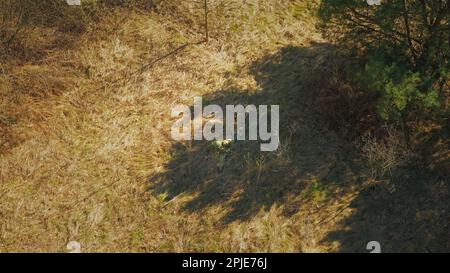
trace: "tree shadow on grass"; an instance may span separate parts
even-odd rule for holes
[[[416,147],[417,158],[407,166],[398,169],[386,179],[385,183],[364,189],[351,203],[350,207],[355,209],[355,213],[341,222],[342,228],[330,233],[325,241],[331,242],[336,241],[340,243],[340,252],[358,252],[365,251],[365,244],[369,241],[378,241],[381,245],[381,252],[448,252],[450,248],[450,190],[449,179],[450,175],[449,162],[448,138],[449,132],[446,126],[438,130],[433,130],[424,135],[419,136],[420,142]]]
[[[222,220],[227,223],[237,220],[245,220],[262,210],[270,209],[274,205],[283,206],[285,215],[293,215],[301,209],[300,196],[305,196],[314,191],[321,198],[329,188],[347,184],[355,180],[352,151],[345,149],[345,143],[334,133],[327,130],[325,124],[315,115],[311,105],[316,83],[324,79],[326,71],[324,64],[332,51],[328,44],[315,44],[310,47],[285,47],[275,54],[267,56],[253,63],[249,70],[258,84],[258,90],[242,90],[232,85],[203,98],[203,105],[218,104],[225,110],[225,105],[280,105],[280,146],[276,152],[260,152],[260,143],[253,141],[235,141],[228,147],[218,148],[206,141],[196,141],[188,143],[176,143],[171,150],[172,159],[166,167],[167,171],[150,178],[150,189],[157,194],[165,194],[169,200],[183,193],[196,194],[194,198],[185,205],[184,209],[193,212],[215,205],[221,205],[229,208],[229,212]]]
[[[448,252],[450,248],[450,219],[449,215],[450,207],[448,200],[449,196],[448,180],[431,173],[409,169],[400,171],[389,186],[378,186],[363,190],[351,203],[350,207],[355,209],[355,213],[341,222],[343,228],[330,233],[324,241],[328,242],[339,241],[341,252],[367,252],[366,245],[368,241],[378,241],[381,245],[381,252]]]
[[[289,217],[303,210],[308,210],[307,203],[332,201],[340,198],[343,193],[361,185],[368,180],[356,148],[328,129],[327,121],[317,115],[312,105],[322,82],[330,81],[330,72],[326,64],[333,59],[333,50],[328,44],[314,44],[310,47],[286,47],[253,63],[250,68],[259,88],[255,90],[242,90],[233,84],[208,96],[203,96],[203,105],[217,104],[223,107],[227,105],[280,105],[280,147],[276,152],[266,153],[260,151],[259,143],[250,141],[235,141],[228,147],[218,148],[206,141],[195,141],[187,143],[175,143],[171,150],[171,159],[165,171],[149,178],[149,189],[156,194],[163,194],[168,202],[183,194],[192,196],[182,207],[184,211],[201,213],[206,208],[218,205],[227,209],[221,220],[222,224],[247,220],[261,211],[267,211],[273,206],[281,207],[285,216]],[[353,214],[334,224],[334,228],[321,243],[330,245],[337,241],[341,252],[368,252],[365,245],[370,241],[380,241],[383,252],[410,251],[448,251],[449,247],[448,211],[449,211],[447,178],[440,177],[419,168],[398,170],[392,179],[392,183],[370,186],[361,191],[348,206],[354,210]]]

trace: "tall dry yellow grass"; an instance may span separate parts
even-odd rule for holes
[[[321,184],[322,178],[338,165],[346,175],[345,183],[351,184],[357,178],[338,157],[341,140],[333,132],[316,128],[309,112],[301,110],[308,103],[306,95],[295,116],[296,122],[291,124],[279,151],[274,155],[242,154],[237,150],[212,152],[203,144],[174,142],[169,135],[173,121],[169,112],[175,104],[191,104],[194,96],[219,98],[233,92],[245,99],[257,97],[264,91],[266,96],[282,96],[287,104],[293,98],[288,95],[307,88],[298,80],[316,76],[321,68],[320,61],[329,49],[316,45],[324,42],[314,27],[314,6],[308,1],[250,1],[228,1],[226,6],[215,0],[210,16],[210,43],[195,44],[203,39],[201,10],[194,5],[176,5],[169,3],[158,7],[158,12],[120,7],[101,16],[95,24],[85,26],[85,32],[75,33],[53,26],[42,27],[34,30],[24,43],[34,50],[19,58],[9,58],[0,68],[0,252],[65,252],[67,243],[74,240],[80,243],[82,252],[173,252],[205,251],[248,252],[254,251],[291,252],[303,251],[312,252],[339,250],[339,243],[322,241],[329,231],[337,228],[339,220],[351,215],[353,210],[348,208],[336,216],[334,212],[353,199],[351,186],[348,191]],[[187,170],[181,179],[189,189],[175,194],[177,190],[153,190],[155,183],[173,183],[178,175],[170,165],[175,163],[177,170]],[[144,65],[185,43],[194,43],[183,51],[140,73],[134,73]],[[212,165],[219,157],[232,167],[234,159],[241,165],[225,174]],[[209,197],[221,201],[194,208],[188,206]],[[194,184],[195,176],[207,169],[208,175],[197,188]],[[305,56],[294,48],[314,48]],[[187,161],[174,162],[179,152]],[[307,171],[308,162],[315,164],[311,171]],[[215,192],[206,192],[210,185]],[[307,142],[299,146],[298,139]],[[233,221],[226,220],[235,214]]]

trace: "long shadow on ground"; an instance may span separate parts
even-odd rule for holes
[[[260,151],[260,143],[249,141],[235,141],[227,148],[217,149],[210,142],[202,141],[175,144],[172,149],[172,160],[167,166],[168,171],[151,178],[150,189],[158,194],[167,193],[169,200],[183,193],[196,193],[197,197],[185,205],[187,211],[197,211],[209,206],[220,204],[228,206],[230,211],[223,221],[228,222],[247,219],[261,210],[268,209],[275,204],[284,205],[286,215],[297,213],[301,206],[297,196],[305,196],[311,191],[318,191],[330,187],[343,186],[355,180],[352,152],[338,136],[326,129],[325,124],[314,113],[312,106],[315,83],[327,72],[323,63],[329,58],[330,46],[326,44],[315,44],[310,48],[296,47],[285,47],[278,52],[253,63],[250,68],[259,86],[258,90],[239,90],[232,85],[224,90],[219,90],[210,96],[203,97],[203,105],[217,104],[225,109],[224,105],[280,105],[280,148],[275,152],[265,153]]]
[[[203,98],[203,105],[217,104],[223,107],[227,105],[280,105],[280,148],[275,152],[268,153],[260,152],[259,142],[235,141],[228,147],[219,148],[206,141],[197,141],[174,144],[171,151],[172,158],[166,167],[166,171],[149,178],[149,189],[156,194],[166,194],[168,201],[182,194],[191,194],[195,197],[186,203],[182,209],[189,212],[199,212],[208,207],[219,205],[228,209],[222,220],[222,224],[247,220],[259,212],[267,210],[275,205],[283,207],[285,216],[291,216],[303,209],[305,198],[321,201],[338,199],[341,193],[365,182],[366,178],[356,149],[327,127],[327,121],[315,114],[313,104],[319,86],[330,78],[327,63],[332,57],[332,48],[326,44],[314,44],[310,47],[285,47],[275,54],[262,58],[251,65],[250,70],[259,86],[258,90],[242,90],[232,85]],[[432,235],[415,233],[423,223],[414,212],[435,208],[435,202],[428,203],[428,191],[419,191],[415,186],[405,193],[392,194],[380,193],[385,188],[375,187],[361,192],[351,204],[357,211],[339,224],[342,229],[331,233],[323,243],[339,242],[340,251],[366,251],[365,244],[373,240],[380,241],[386,251],[404,250],[405,240],[411,240],[413,250],[424,251],[419,245],[429,241],[438,250],[439,241],[449,234],[443,226],[427,229]],[[420,174],[413,174],[403,185],[414,183],[419,180]],[[403,198],[406,193],[410,194],[408,198]],[[440,208],[448,210],[448,205]],[[410,239],[419,235],[420,239]],[[449,224],[443,220],[442,224]]]
[[[397,169],[393,174],[386,178],[385,182],[377,186],[366,188],[351,202],[350,207],[354,209],[355,213],[341,222],[342,228],[330,233],[324,241],[328,242],[337,241],[341,244],[340,252],[358,252],[365,251],[365,243],[369,241],[378,241],[381,245],[381,252],[448,252],[450,248],[450,197],[448,147],[449,132],[448,127],[441,130],[433,131],[422,137],[421,144],[416,147],[416,152],[422,154],[407,167]]]

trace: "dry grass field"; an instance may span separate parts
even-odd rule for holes
[[[66,246],[69,241],[78,241],[83,252],[365,252],[367,241],[380,241],[384,251],[409,251],[430,252],[450,250],[448,176],[414,167],[394,171],[390,180],[378,179],[367,162],[367,152],[377,148],[376,143],[358,144],[332,129],[317,109],[317,97],[321,90],[339,82],[339,57],[334,47],[324,39],[316,28],[314,1],[291,0],[271,1],[248,0],[242,7],[236,0],[211,7],[209,43],[203,43],[202,10],[187,0],[179,5],[167,1],[156,9],[113,7],[94,16],[88,13],[83,16],[72,15],[57,25],[38,25],[27,32],[9,53],[3,55],[0,67],[0,252],[67,252]],[[171,137],[171,108],[178,104],[192,105],[194,96],[202,96],[205,104],[280,104],[280,148],[274,153],[260,152],[258,143],[243,141],[219,148],[206,141],[176,142]],[[446,142],[440,142],[441,162],[448,156]],[[187,43],[186,47],[163,59],[152,62]],[[397,160],[396,153],[382,152],[393,156],[386,160]],[[383,146],[386,151],[398,144]],[[382,160],[374,154],[375,162]]]

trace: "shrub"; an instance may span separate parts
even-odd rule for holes
[[[382,1],[381,6],[368,6],[366,1],[348,0],[323,0],[319,13],[325,34],[349,52],[363,57],[363,63],[357,67],[357,82],[367,89],[375,92],[379,95],[378,106],[379,113],[384,119],[395,122],[401,121],[405,124],[412,116],[422,118],[431,111],[434,117],[439,117],[445,110],[449,92],[449,77],[450,33],[449,29],[450,9],[449,1],[430,0],[426,1],[410,1],[402,0]]]
[[[357,143],[366,159],[367,164],[372,176],[374,179],[382,177],[386,175],[392,175],[393,171],[405,165],[413,155],[412,151],[409,149],[407,144],[398,132],[398,131],[388,128],[384,137],[378,137],[370,133],[365,135],[358,140]]]

